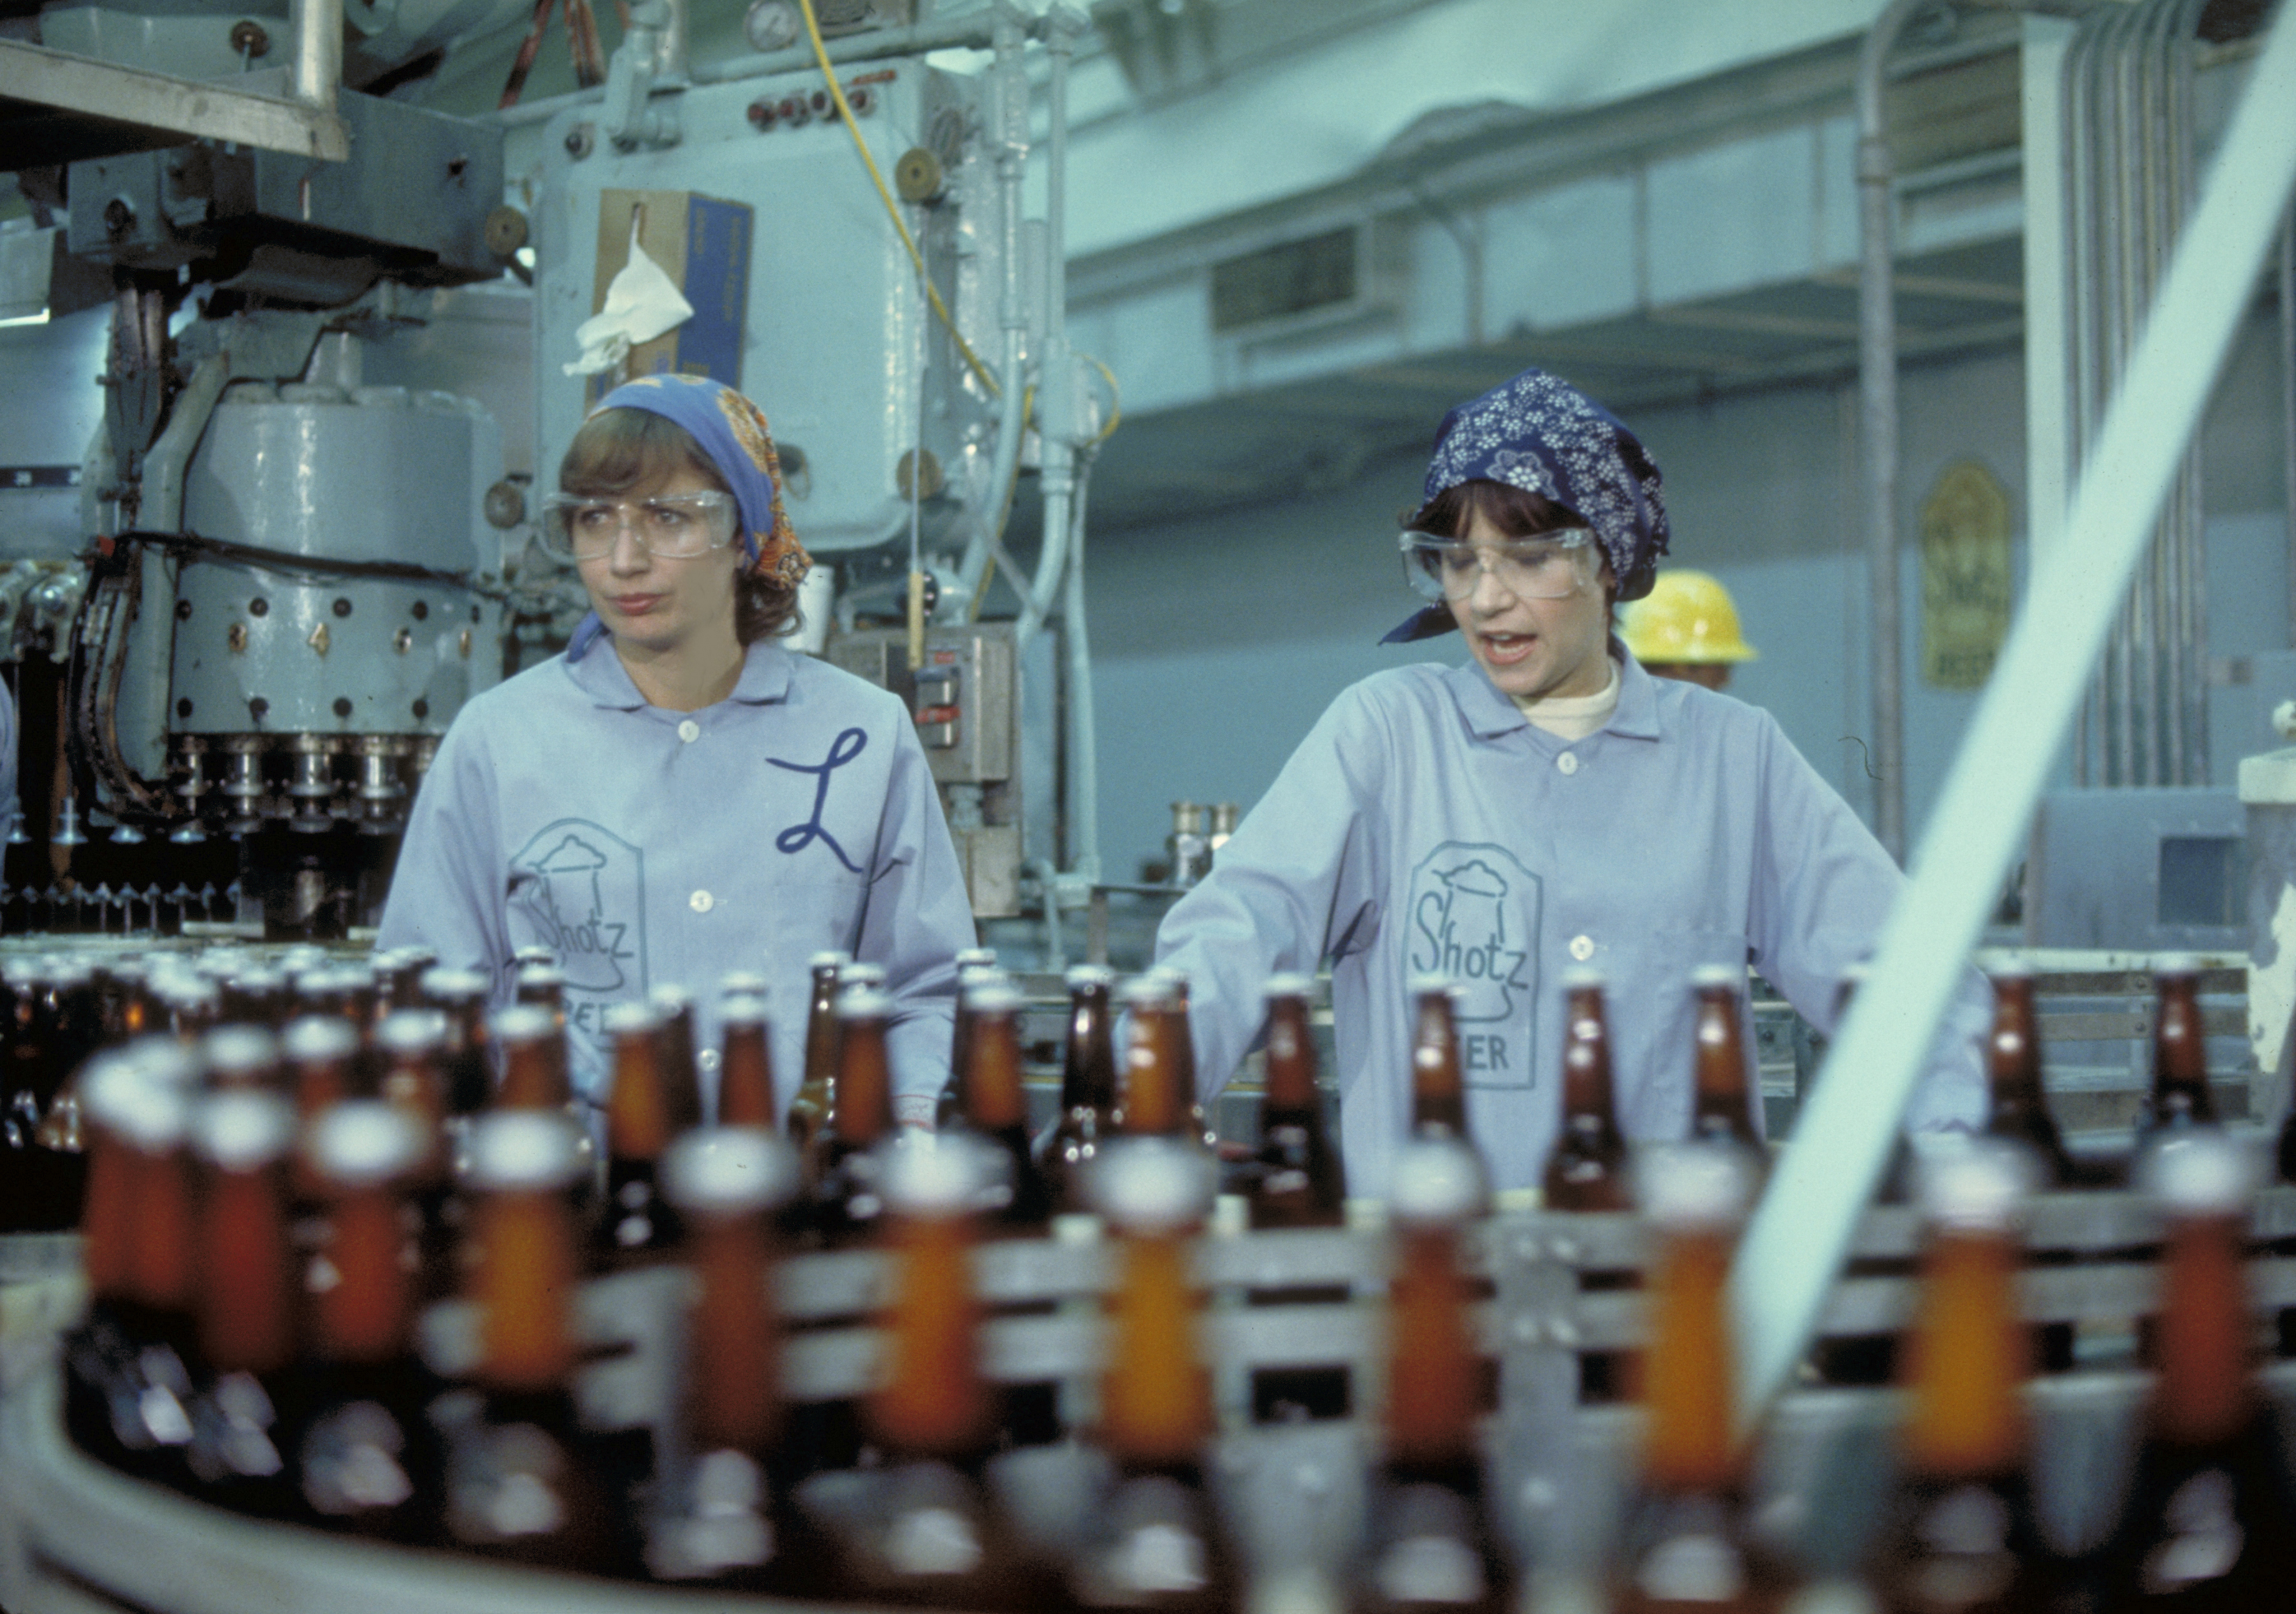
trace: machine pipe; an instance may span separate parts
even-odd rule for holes
[[[1040,629],[1059,592],[1062,568],[1071,546],[1062,539],[1070,526],[1077,431],[1075,363],[1066,337],[1064,198],[1068,71],[1076,37],[1088,24],[1062,5],[1047,12],[1048,120],[1045,284],[1046,343],[1039,367],[1038,402],[1044,516],[1042,542],[1037,569],[1015,628],[1015,652],[1022,651]]]
[[[1882,1167],[1933,1036],[2011,862],[2098,654],[2203,413],[2296,178],[2296,8],[2282,8],[2218,152],[2207,188],[2182,239],[2074,493],[2063,541],[2038,563],[2033,586],[1931,815],[1909,882],[1882,934],[1871,982],[1856,996],[1795,1135],[1742,1243],[1732,1274],[1731,1306],[1739,1340],[1737,1414],[1749,1430],[1799,1363]]]
[[[295,41],[294,99],[311,111],[332,114],[336,110],[338,87],[341,78],[343,46],[343,0],[291,0],[291,15]]]
[[[984,602],[987,571],[1000,542],[1018,477],[1029,389],[1022,379],[1029,316],[1023,277],[1023,201],[1028,145],[1028,86],[1021,60],[1026,41],[1025,15],[1008,4],[998,6],[995,39],[999,102],[998,166],[1003,280],[1000,311],[1004,348],[998,425],[992,454],[987,498],[959,568],[967,619],[977,620]],[[1009,580],[1017,590],[1021,581],[1017,574]]]

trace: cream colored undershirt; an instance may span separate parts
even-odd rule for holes
[[[1620,694],[1621,682],[1618,664],[1606,657],[1609,676],[1605,686],[1595,694],[1580,697],[1509,697],[1532,724],[1567,741],[1577,741],[1603,729],[1616,710]]]

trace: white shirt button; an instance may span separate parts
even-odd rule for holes
[[[714,905],[714,897],[708,890],[695,890],[689,898],[689,905],[692,910],[698,914],[705,914],[710,911]]]
[[[1590,937],[1581,934],[1572,938],[1568,945],[1568,952],[1576,962],[1584,963],[1592,958],[1595,949],[1595,945]]]
[[[721,1055],[717,1049],[703,1049],[698,1053],[697,1061],[700,1069],[704,1071],[715,1071],[719,1065]]]
[[[1578,769],[1579,760],[1575,753],[1565,751],[1558,757],[1556,765],[1561,772],[1566,775],[1574,774]]]
[[[697,740],[701,733],[701,728],[698,723],[689,718],[681,721],[677,726],[677,733],[682,741],[690,743]]]

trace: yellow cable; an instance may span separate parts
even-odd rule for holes
[[[885,183],[855,119],[829,59],[816,18],[813,0],[800,0],[808,35],[828,90],[923,285],[932,309],[948,332],[969,368],[992,396],[1001,396],[1001,386],[960,332],[940,295],[927,275],[922,254]]]

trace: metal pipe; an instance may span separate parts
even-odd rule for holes
[[[1945,1010],[1995,900],[2117,606],[2139,561],[2185,446],[2197,430],[2296,176],[2296,8],[2281,8],[2221,143],[2208,184],[2075,491],[2063,544],[2042,563],[1925,832],[1912,876],[1882,937],[1871,981],[1855,997],[1808,1106],[1740,1246],[1731,1278],[1731,1307],[1742,1352],[1736,1378],[1739,1427],[1750,1430],[1795,1369],[1836,1275]]]
[[[343,45],[343,0],[291,0],[291,20],[295,37],[293,99],[312,111],[332,113],[336,110],[338,87],[341,78]]]
[[[1038,369],[1038,402],[1044,518],[1042,545],[1034,580],[1015,627],[1016,651],[1025,647],[1039,631],[1057,594],[1069,547],[1063,538],[1069,528],[1078,433],[1075,366],[1065,332],[1065,178],[1068,70],[1076,38],[1089,24],[1062,4],[1047,11],[1047,170],[1044,292],[1046,335]]]
[[[681,84],[689,80],[691,70],[689,0],[668,0],[669,16],[658,38],[654,68],[656,80]]]
[[[2283,375],[2282,397],[2284,414],[2284,469],[2288,566],[2288,632],[2290,646],[2296,647],[2296,201],[2292,202],[2283,217],[2277,294]]]
[[[1893,162],[1889,144],[1883,97],[1886,60],[1906,26],[1931,0],[1889,0],[1865,38],[1856,77],[1861,264],[1859,295],[1862,501],[1869,573],[1874,781],[1874,832],[1892,857],[1902,861],[1905,851],[1903,696],[1896,510],[1898,474],[1898,436],[1893,277]]]
[[[997,135],[1003,275],[1000,312],[1004,348],[998,426],[992,453],[986,502],[960,564],[959,576],[969,619],[976,619],[984,601],[983,583],[1000,541],[1017,480],[1028,392],[1023,372],[1029,317],[1022,269],[1024,189],[1028,145],[1028,84],[1021,61],[1026,40],[1023,15],[1010,4],[999,5],[995,36],[999,126]],[[1016,575],[1009,580],[1017,590],[1022,580]]]
[[[903,56],[914,56],[947,48],[990,48],[994,42],[994,27],[979,11],[903,29],[869,31],[824,42],[832,63],[858,62]],[[695,68],[692,77],[696,84],[723,83],[818,67],[809,43],[774,52],[745,54]],[[1046,37],[1050,29],[1044,18],[1026,18],[1022,29],[1031,37]]]
[[[1062,625],[1070,673],[1068,697],[1068,799],[1071,870],[1096,882],[1101,877],[1097,825],[1096,719],[1094,700],[1094,680],[1086,617],[1084,569],[1089,462],[1079,467],[1072,510]]]

